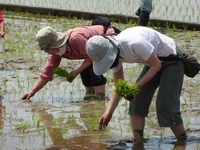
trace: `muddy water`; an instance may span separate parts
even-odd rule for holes
[[[53,0],[42,0],[44,1],[38,0],[31,1],[23,0],[2,0],[3,5],[4,4],[8,4],[23,5],[35,7],[56,8],[56,9],[73,10],[95,13],[110,14],[119,14],[129,16],[133,16],[139,5],[140,1],[141,0],[113,0],[109,1],[103,0],[92,0],[94,1],[88,0],[70,0],[66,1],[60,0],[55,1]],[[169,1],[163,0],[153,0],[153,9],[151,14],[151,18],[157,18],[166,20],[166,19],[170,20],[183,21],[199,23],[200,21],[200,1],[198,0],[167,0]]]
[[[185,143],[177,143],[171,131],[167,128],[160,128],[158,125],[155,110],[155,99],[149,110],[149,116],[146,120],[145,136],[146,140],[143,144],[134,144],[131,142],[132,136],[130,123],[128,113],[128,102],[122,99],[113,116],[113,117],[106,130],[102,131],[98,130],[98,120],[105,110],[108,104],[107,100],[100,101],[90,100],[89,99],[83,100],[84,96],[84,88],[79,77],[71,84],[60,78],[56,78],[42,89],[29,101],[21,101],[20,99],[24,93],[28,91],[34,85],[39,73],[43,68],[46,62],[48,56],[38,49],[35,39],[35,35],[40,28],[49,25],[64,32],[67,29],[90,24],[88,21],[63,18],[55,18],[35,15],[5,12],[6,26],[6,39],[1,39],[0,62],[0,103],[0,120],[0,145],[2,150],[23,149],[38,150],[49,149],[53,150],[62,149],[74,150],[87,149],[97,150],[108,149],[119,150],[117,149],[158,150],[169,150],[173,149],[186,150],[196,150],[200,149],[200,139],[199,135],[200,131],[200,117],[199,84],[200,74],[193,79],[185,78],[181,100],[181,108],[185,126],[189,137]],[[194,50],[198,58],[200,58],[199,48],[200,46],[199,32],[179,31],[159,29],[156,29],[174,38],[182,48]],[[140,70],[141,65],[125,65],[126,71],[126,79],[131,82],[134,82],[136,77]],[[63,60],[60,66],[65,68],[69,71],[79,66],[80,61],[73,61]],[[111,85],[112,85],[111,74],[109,71],[106,75],[108,79],[107,91],[108,98]],[[127,27],[133,26],[130,24],[126,25],[122,24],[113,24],[122,30]]]

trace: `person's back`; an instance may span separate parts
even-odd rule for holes
[[[150,56],[152,52],[158,56],[167,56],[171,54],[172,54],[176,55],[175,46],[176,48],[175,43],[173,39],[162,34],[150,28],[140,26],[134,27],[133,27],[125,29],[125,30],[116,36],[112,37],[120,41],[120,45],[121,49],[127,49],[121,53],[123,53],[123,57],[122,61],[128,63],[145,63],[145,59],[149,57]]]
[[[72,29],[67,30],[68,37],[67,46],[68,51],[62,56],[65,57],[69,59],[85,59],[89,58],[90,59],[87,54],[85,48],[86,43],[88,39],[95,35],[103,35],[104,33],[104,27],[101,25],[95,25],[91,26],[84,26]],[[106,35],[112,35],[116,33],[112,27],[109,27],[106,32]]]

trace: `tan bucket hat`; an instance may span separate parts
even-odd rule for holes
[[[68,37],[67,33],[57,32],[51,27],[49,26],[47,26],[43,28],[36,34],[36,41],[38,41],[38,44],[41,50],[51,49],[54,48],[58,48],[64,45],[66,42],[68,38]]]

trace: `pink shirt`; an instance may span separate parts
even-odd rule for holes
[[[91,62],[93,61],[89,58],[89,57],[86,52],[86,43],[89,38],[95,35],[100,35],[104,33],[104,27],[100,25],[95,25],[93,26],[85,26],[67,30],[68,38],[66,46],[66,52],[62,56],[56,55],[50,55],[50,56],[47,61],[46,65],[44,69],[40,74],[40,78],[50,81],[53,79],[53,75],[52,70],[57,67],[58,67],[60,63],[62,58],[66,58],[71,60],[84,59],[84,61]],[[106,35],[113,34],[114,34],[114,30],[113,28],[109,28],[107,31]]]
[[[0,21],[3,21],[4,19],[2,14],[2,10],[0,10]]]

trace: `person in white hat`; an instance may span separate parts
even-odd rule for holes
[[[70,72],[73,77],[74,78],[68,81],[72,82],[76,77],[79,73],[81,76],[82,82],[85,87],[86,91],[86,95],[89,94],[94,94],[97,99],[105,97],[105,90],[106,78],[102,75],[98,75],[94,74],[92,66],[92,61],[87,54],[85,47],[87,40],[91,37],[95,35],[99,35],[104,34],[104,27],[101,25],[96,25],[92,26],[85,26],[79,27],[72,29],[70,29],[65,32],[58,32],[50,26],[47,26],[41,29],[36,35],[36,39],[41,50],[42,50],[50,55],[47,61],[47,63],[44,69],[41,73],[37,81],[30,91],[29,91],[22,96],[21,100],[29,99],[33,96],[49,82],[53,79],[53,69],[59,66],[62,58],[73,60],[84,59],[84,60],[80,67]],[[106,34],[115,34],[114,29],[110,26],[107,30]]]
[[[177,47],[173,39],[162,34],[152,29],[140,26],[126,29],[116,36],[94,36],[87,41],[86,46],[86,50],[88,55],[93,61],[94,72],[98,75],[103,74],[109,70],[107,69],[112,69],[114,80],[114,82],[120,79],[124,79],[124,73],[122,63],[140,63],[145,65],[139,76],[135,84],[137,85],[140,90],[138,94],[133,99],[129,99],[130,103],[129,112],[133,135],[136,142],[141,142],[144,140],[143,133],[145,125],[145,119],[148,115],[148,111],[154,94],[157,88],[159,87],[156,100],[156,107],[158,122],[161,127],[170,127],[172,131],[178,140],[184,140],[187,138],[180,110],[180,97],[184,74],[184,66],[182,61],[176,61],[172,60],[168,61],[160,61],[157,57],[169,57],[172,55],[182,55],[182,51]],[[113,85],[109,103],[106,112],[101,117],[99,121],[99,128],[104,129],[108,124],[118,104],[121,97],[115,93],[115,86]]]

